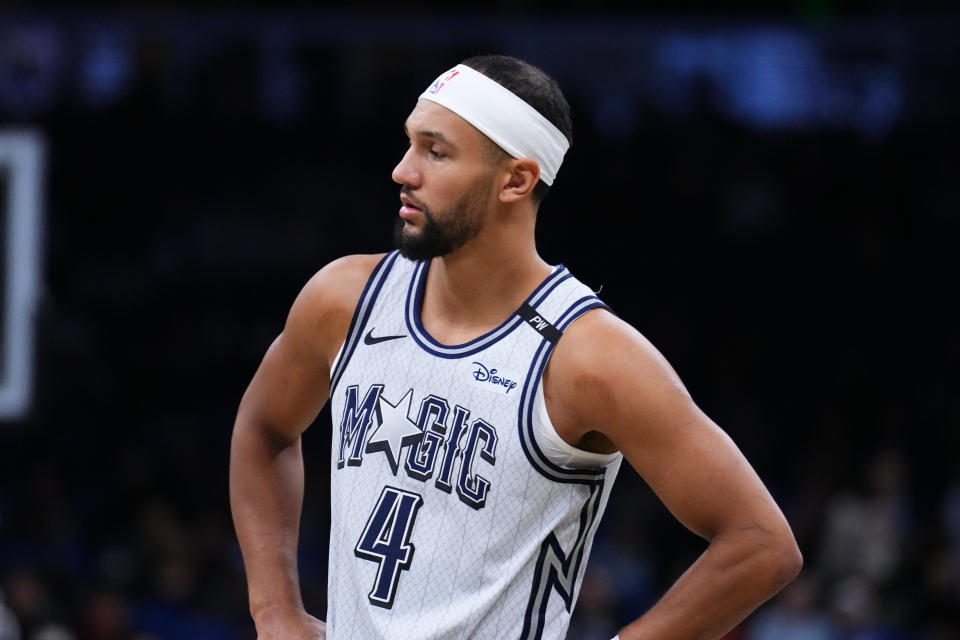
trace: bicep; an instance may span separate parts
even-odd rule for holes
[[[677,519],[693,532],[708,539],[722,531],[737,527],[782,525],[782,514],[754,470],[730,437],[697,407],[669,363],[643,336],[621,321],[598,314],[585,327],[580,344],[588,347],[570,359],[572,366],[570,397],[578,398],[583,421],[595,421],[595,428],[608,437]]]
[[[238,426],[255,427],[263,434],[282,444],[293,442],[313,421],[329,397],[330,368],[348,330],[350,320],[364,286],[373,269],[382,260],[382,255],[360,255],[341,258],[327,265],[311,278],[292,305],[282,332],[268,349],[241,402],[237,418]]]
[[[269,347],[242,400],[238,414],[238,423],[244,421],[261,429],[278,440],[287,441],[295,440],[311,423],[327,401],[329,393],[329,372],[326,359],[315,353],[288,325]]]
[[[675,392],[677,397],[660,399],[661,406],[655,409],[659,419],[631,421],[622,425],[615,440],[627,459],[676,518],[689,529],[702,537],[710,539],[722,531],[740,527],[759,526],[767,529],[765,522],[779,521],[782,516],[760,479],[733,440],[699,409],[685,392]]]

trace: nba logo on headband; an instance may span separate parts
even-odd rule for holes
[[[419,97],[434,102],[457,114],[477,129],[513,158],[530,158],[536,161],[540,170],[540,180],[551,186],[570,143],[560,130],[529,104],[497,82],[469,67],[461,64],[440,75]]]
[[[439,77],[427,90],[429,94],[437,94],[446,84],[448,82],[460,73],[458,70],[453,70],[444,76]]]

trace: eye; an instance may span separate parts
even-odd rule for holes
[[[436,159],[440,159],[445,157],[445,154],[442,153],[433,149],[429,150],[430,155]]]

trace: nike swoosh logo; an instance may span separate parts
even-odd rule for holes
[[[364,337],[364,344],[368,345],[372,345],[383,342],[403,338],[408,336],[404,335],[382,336],[376,337],[372,335],[374,328],[370,328],[372,329],[366,333]]]

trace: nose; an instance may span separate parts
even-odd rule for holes
[[[414,152],[414,148],[411,144],[400,161],[393,170],[392,174],[392,178],[396,183],[414,188],[420,187],[421,178],[420,174],[415,165]]]

